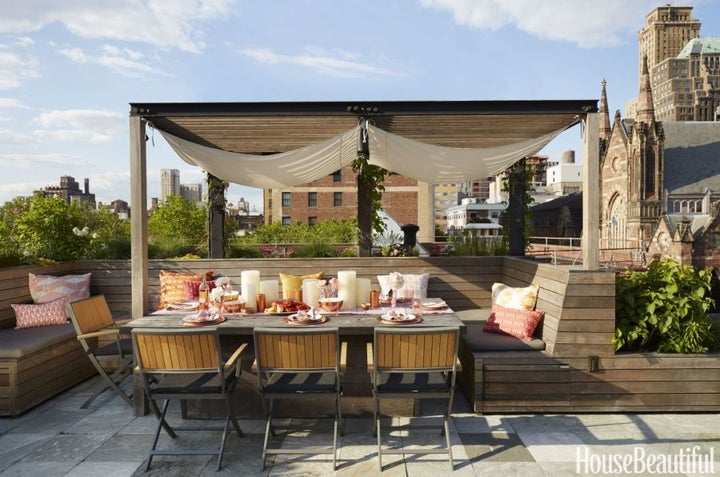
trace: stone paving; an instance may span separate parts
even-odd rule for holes
[[[590,414],[568,415],[477,415],[471,412],[462,395],[458,395],[450,430],[456,467],[452,475],[465,476],[486,475],[490,476],[671,475],[689,476],[720,475],[720,414]],[[273,456],[264,472],[260,463],[264,423],[259,419],[240,419],[244,437],[229,435],[221,472],[215,472],[216,458],[207,456],[155,457],[150,472],[143,472],[156,423],[155,416],[134,417],[126,404],[110,393],[105,393],[86,410],[78,409],[97,382],[95,378],[16,418],[0,418],[0,476],[95,476],[110,477],[154,475],[187,477],[221,475],[248,476],[322,476],[334,474],[327,456]],[[372,434],[372,423],[369,417],[347,417],[335,476],[436,476],[451,473],[445,455],[415,455],[384,456],[382,474],[377,467],[376,441]],[[274,443],[288,448],[313,442],[320,446],[332,441],[331,423],[326,420],[310,420],[310,430],[300,435],[278,436]],[[409,447],[442,443],[439,431],[395,432],[384,437],[389,441]],[[212,442],[220,437],[218,431],[202,431],[172,440],[163,434],[160,445],[187,448]],[[421,419],[428,420],[435,410],[432,404],[420,408]],[[182,421],[179,407],[171,410],[171,423]],[[394,418],[397,424],[410,422],[405,418]],[[208,425],[218,424],[206,419]]]

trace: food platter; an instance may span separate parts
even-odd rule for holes
[[[298,315],[299,314],[295,313],[283,318],[283,322],[287,324],[294,325],[304,326],[324,323],[328,320],[327,316],[319,314],[314,315],[312,318],[306,319],[298,319]]]
[[[265,311],[264,313],[265,315],[274,316],[288,316],[298,313],[296,312],[291,311],[285,312],[269,312]]]
[[[377,317],[377,321],[386,324],[397,325],[401,325],[417,323],[422,321],[422,317],[411,314],[393,315],[385,314]]]

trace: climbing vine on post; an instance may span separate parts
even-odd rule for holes
[[[225,235],[225,207],[226,203],[225,192],[229,186],[228,182],[213,175],[207,172],[208,198],[208,254],[209,258],[224,258],[224,250],[227,237]]]
[[[369,158],[368,154],[360,152],[352,164],[353,171],[357,174],[358,194],[358,226],[360,230],[360,256],[369,256],[372,245],[372,231],[382,233],[385,225],[379,213],[382,206],[382,194],[385,190],[384,181],[390,171],[368,163]]]

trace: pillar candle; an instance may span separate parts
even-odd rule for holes
[[[338,271],[338,297],[344,301],[341,309],[346,310],[355,308],[356,304],[355,303],[357,293],[356,286],[356,272],[353,270],[348,270],[344,271]]]
[[[268,306],[275,301],[279,301],[279,284],[277,280],[262,280],[259,284],[259,292],[265,294],[266,298],[266,303]]]
[[[368,278],[356,278],[356,285],[357,291],[356,302],[357,304],[370,303],[370,296],[371,280]]]
[[[255,291],[259,290],[260,280],[260,272],[257,270],[245,270],[241,272],[241,284],[249,283],[253,283],[255,286]]]
[[[302,295],[304,303],[311,307],[317,307],[320,296],[320,289],[318,285],[319,279],[304,279],[302,282]]]
[[[257,308],[256,297],[256,289],[255,283],[245,281],[241,283],[241,294],[246,304],[246,308],[253,310]],[[257,311],[262,311],[261,309]]]

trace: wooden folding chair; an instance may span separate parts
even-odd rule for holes
[[[240,355],[248,343],[241,344],[225,363],[222,359],[219,337],[215,329],[132,329],[133,343],[138,372],[142,378],[143,386],[150,405],[158,418],[158,424],[146,466],[146,471],[150,469],[153,457],[157,455],[217,455],[216,470],[220,470],[230,423],[240,437],[244,436],[232,408],[231,398],[240,370]],[[171,399],[223,399],[227,415],[223,426],[171,426],[165,418]],[[176,431],[194,431],[223,430],[220,445],[217,449],[160,450],[156,448],[162,427],[173,439],[177,437]],[[157,400],[164,400],[161,410]]]
[[[308,328],[298,329],[267,328],[254,330],[254,337],[258,382],[258,386],[266,416],[266,425],[262,456],[262,468],[265,469],[267,454],[332,454],[333,471],[336,469],[338,432],[342,433],[342,419],[340,403],[341,393],[340,374],[347,352],[346,343],[340,344],[337,328]],[[335,410],[332,447],[308,447],[297,449],[268,448],[269,436],[279,429],[290,431],[300,429],[300,426],[276,426],[273,422],[273,408],[275,399],[315,399],[322,394],[335,396]]]
[[[371,375],[374,405],[374,431],[377,438],[379,470],[383,471],[382,454],[434,454],[447,453],[452,471],[454,467],[449,432],[449,418],[451,414],[456,380],[458,347],[460,331],[458,327],[444,327],[410,328],[398,326],[375,328],[374,343],[368,343],[367,357]],[[384,399],[408,399],[447,399],[447,407],[444,413],[441,434],[445,436],[445,448],[423,448],[410,450],[403,448],[383,449],[381,436],[380,417],[380,402]],[[391,429],[432,428],[437,426],[411,424],[406,426],[390,426]]]
[[[133,406],[131,396],[122,391],[119,386],[125,378],[131,375],[133,362],[131,338],[121,338],[118,325],[114,320],[105,299],[104,294],[70,302],[70,317],[82,347],[100,375],[103,379],[102,385],[81,405],[82,409],[86,408],[103,392],[108,389],[115,391],[128,405]],[[107,370],[113,366],[117,369],[109,375]]]

